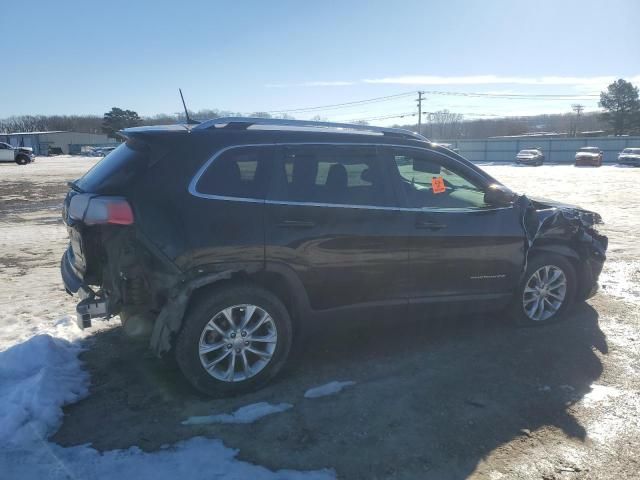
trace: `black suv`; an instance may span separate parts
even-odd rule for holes
[[[62,211],[71,242],[62,259],[61,271],[67,291],[81,296],[77,309],[80,326],[91,325],[91,318],[119,315],[126,331],[147,330],[152,348],[159,356],[171,352],[186,377],[198,389],[212,395],[234,394],[261,387],[278,373],[304,328],[329,316],[417,315],[422,316],[505,310],[520,324],[533,325],[554,322],[574,301],[582,301],[595,292],[608,241],[594,229],[601,217],[578,208],[533,200],[517,195],[461,156],[409,131],[356,125],[247,118],[219,118],[196,125],[134,128],[122,132],[128,140],[72,184]]]

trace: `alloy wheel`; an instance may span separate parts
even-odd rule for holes
[[[198,347],[201,364],[212,377],[225,382],[236,382],[246,380],[260,373],[270,362],[275,352],[278,339],[276,324],[267,311],[255,305],[243,304],[226,308],[214,315],[205,326],[201,334]]]
[[[552,265],[545,265],[534,272],[526,282],[522,298],[523,306],[524,311],[528,318],[534,321],[545,321],[554,315],[562,306],[566,297],[567,291],[567,279],[564,272],[559,267]]]

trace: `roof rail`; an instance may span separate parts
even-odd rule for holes
[[[275,119],[251,117],[221,117],[205,121],[191,128],[191,130],[203,130],[213,128],[236,128],[245,129],[251,126],[256,125],[299,128],[349,130],[344,132],[353,131],[371,132],[386,135],[399,136],[415,140],[424,141],[430,141],[420,134],[403,129],[395,128],[379,127],[366,125],[300,120]]]

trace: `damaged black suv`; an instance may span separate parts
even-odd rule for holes
[[[71,241],[60,266],[67,291],[82,297],[77,307],[79,325],[91,325],[91,318],[119,315],[126,330],[148,332],[152,350],[159,356],[172,353],[185,376],[196,388],[210,395],[229,395],[260,388],[280,371],[294,342],[299,342],[306,327],[330,317],[416,315],[425,318],[469,312],[506,311],[521,325],[545,324],[559,319],[570,305],[595,293],[608,241],[594,229],[600,218],[596,213],[517,195],[461,156],[406,130],[328,123],[247,118],[221,118],[199,124],[125,129],[126,141],[71,185],[62,211]]]

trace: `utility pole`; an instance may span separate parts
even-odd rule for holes
[[[422,127],[421,129],[422,121],[422,104],[424,92],[422,91],[418,91],[418,97],[417,101],[418,109],[418,132],[421,136],[422,132]]]
[[[584,109],[584,106],[580,104],[572,104],[572,109],[576,114],[575,128],[574,131],[573,136],[576,137],[578,129],[580,117]]]

